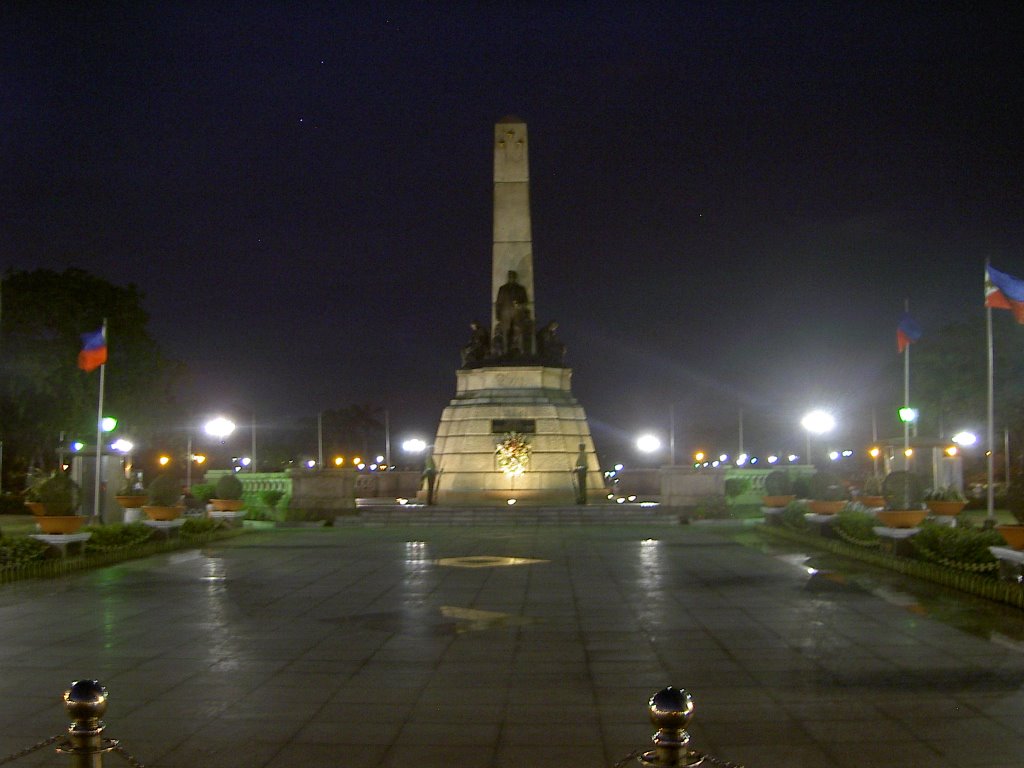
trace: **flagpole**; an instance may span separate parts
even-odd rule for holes
[[[987,519],[990,521],[994,519],[994,385],[994,352],[992,324],[992,308],[986,304],[987,367]],[[986,277],[988,274],[988,260],[986,260]]]
[[[105,383],[105,374],[106,362],[100,366],[99,390],[97,416],[96,451],[93,516],[98,523],[103,522],[100,506],[101,474],[102,460],[102,429]],[[104,318],[102,326],[102,335],[105,344],[107,335],[107,319]]]
[[[911,344],[907,343],[904,348],[904,409],[910,409],[910,399],[909,395],[910,389],[910,350]],[[904,433],[904,468],[910,470],[910,458],[908,454],[909,448],[909,434],[910,424],[909,420],[903,419]],[[909,299],[905,299],[905,313],[909,314]]]

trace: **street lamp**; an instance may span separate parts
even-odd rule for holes
[[[828,412],[820,409],[816,409],[807,413],[801,420],[801,425],[807,433],[806,438],[807,460],[808,464],[813,464],[811,452],[811,434],[817,435],[824,434],[831,431],[835,426],[835,418]]]
[[[636,442],[636,446],[639,451],[650,454],[658,451],[661,447],[661,440],[656,436],[649,433],[645,433],[637,438]]]

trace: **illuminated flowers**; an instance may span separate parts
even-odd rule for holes
[[[506,433],[503,440],[497,444],[495,453],[498,467],[504,474],[510,477],[517,477],[523,474],[528,467],[532,450],[531,446],[522,434],[516,432]]]

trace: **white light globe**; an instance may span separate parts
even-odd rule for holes
[[[645,453],[652,453],[658,451],[661,447],[661,441],[657,436],[650,434],[644,434],[639,437],[636,442],[637,449]]]
[[[823,434],[832,430],[835,426],[835,418],[827,412],[822,410],[814,410],[805,415],[801,421],[802,427],[809,432],[816,434]]]

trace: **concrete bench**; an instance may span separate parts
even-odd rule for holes
[[[93,535],[88,532],[80,532],[82,533],[64,534],[30,534],[30,537],[46,544],[59,554],[60,557],[66,557],[70,548],[81,554],[85,542]]]

